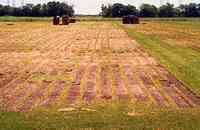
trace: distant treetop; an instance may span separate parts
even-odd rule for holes
[[[0,16],[7,16],[5,15],[14,16],[33,16],[37,17],[46,16],[54,16],[58,15],[60,16],[65,15],[72,16],[74,15],[74,11],[73,6],[67,4],[62,2],[58,2],[52,1],[53,2],[49,2],[46,4],[39,4],[35,5],[31,4],[27,4],[24,6],[20,7],[16,7],[6,6],[0,5]]]
[[[104,17],[120,17],[128,15],[134,15],[142,17],[200,17],[200,2],[199,4],[193,3],[182,5],[181,5],[178,7],[174,7],[174,5],[169,3],[166,4],[159,7],[157,7],[154,5],[146,4],[142,4],[139,9],[136,9],[136,7],[132,5],[125,5],[118,3],[116,3],[112,5],[102,5],[101,9],[102,9],[101,13],[99,14],[102,15]]]

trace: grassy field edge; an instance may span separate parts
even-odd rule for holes
[[[18,16],[20,17],[12,16],[0,16],[0,22],[28,22],[45,21],[52,21],[52,17],[24,17]],[[141,21],[196,21],[196,22],[200,21],[200,18],[196,17],[198,18],[188,17],[177,17],[169,18],[171,17],[167,18],[169,17],[162,18],[151,17],[147,18],[140,18]],[[93,22],[93,21],[97,22],[100,21],[98,22],[105,21],[121,21],[121,18],[106,18],[99,16],[76,16],[74,17],[78,20],[76,21],[85,22]]]
[[[200,116],[199,109],[186,109],[181,111],[174,109],[162,109],[164,110],[149,107],[139,106],[135,107],[131,105],[114,103],[107,104],[101,104],[88,108],[96,111],[86,111],[80,107],[73,111],[59,112],[56,110],[41,110],[23,113],[11,112],[0,111],[0,130],[33,130],[37,129],[42,130],[47,130],[51,129],[58,130],[80,130],[125,130],[132,130],[136,129],[149,130],[158,129],[169,130],[178,130],[176,129],[186,130],[190,129],[191,130],[200,128],[200,123],[199,118]],[[132,109],[132,113],[136,113],[130,116],[126,113]]]
[[[130,37],[137,41],[147,52],[155,58],[157,59],[157,61],[180,80],[183,81],[185,85],[195,93],[200,96],[200,85],[199,87],[200,79],[200,73],[198,69],[200,67],[198,59],[199,59],[200,55],[199,51],[189,47],[185,47],[177,45],[170,45],[162,40],[155,36],[148,36],[142,33],[137,32],[130,28],[119,23],[115,23],[117,26],[125,30],[129,36]],[[186,62],[188,61],[192,60],[191,61],[193,62]]]

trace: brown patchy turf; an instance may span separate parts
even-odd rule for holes
[[[31,109],[34,104],[37,100],[38,98],[42,98],[43,95],[47,87],[49,86],[50,82],[44,82],[46,81],[42,82],[42,84],[37,87],[23,102],[21,106],[18,108],[20,112],[21,111],[26,111]]]
[[[132,71],[130,67],[130,65],[126,65],[124,66],[125,70],[125,75],[128,80],[129,85],[128,85],[132,95],[134,95],[137,100],[141,102],[145,102],[145,101],[149,100],[147,95],[143,91],[140,86],[139,82],[137,81],[135,77],[131,71]]]
[[[97,65],[93,64],[94,65],[89,66],[89,71],[86,81],[87,79],[85,89],[83,96],[83,100],[84,100],[86,104],[91,104],[92,100],[95,98],[96,94],[95,86],[96,82],[96,81]]]
[[[74,104],[76,103],[76,99],[77,99],[79,95],[80,97],[80,89],[81,81],[84,75],[85,71],[85,66],[81,66],[81,68],[80,66],[76,73],[75,78],[70,87],[68,93],[67,100],[69,104]]]
[[[128,99],[128,96],[125,85],[123,82],[120,72],[120,66],[118,64],[114,64],[113,66],[112,64],[112,69],[114,73],[113,76],[116,88],[116,94],[119,100],[124,100]]]
[[[119,101],[123,100],[133,103],[135,102],[148,104],[153,103],[159,107],[171,107],[186,108],[195,107],[200,105],[200,98],[185,86],[182,82],[178,80],[164,68],[157,63],[154,58],[148,55],[140,46],[137,42],[129,38],[123,30],[115,27],[110,23],[102,22],[97,22],[92,24],[82,23],[78,23],[60,27],[54,26],[49,23],[38,22],[36,23],[17,23],[10,27],[6,28],[3,26],[0,27],[0,35],[1,39],[0,44],[0,99],[4,104],[7,110],[20,111],[28,111],[42,107],[47,109],[55,106],[64,107],[68,105],[75,105],[79,104],[92,105],[96,103],[102,102]]]
[[[102,66],[101,70],[100,74],[101,72],[100,76],[100,80],[101,84],[100,83],[101,97],[103,99],[108,100],[112,99],[112,96],[111,83],[108,76],[109,74],[108,70],[109,70],[108,66],[106,65],[107,66]]]
[[[158,105],[161,106],[165,106],[164,99],[160,93],[154,86],[155,86],[152,80],[148,77],[147,76],[144,72],[139,72],[138,74],[144,85],[148,91],[155,100]]]

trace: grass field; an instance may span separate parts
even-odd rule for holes
[[[0,22],[28,22],[45,21],[51,21],[52,19],[52,17],[23,17],[7,16],[1,16],[0,18]],[[78,20],[77,21],[85,22],[84,21],[90,22],[94,21],[92,22],[111,21],[121,21],[121,18],[105,18],[98,16],[76,16],[74,17]],[[192,21],[199,22],[200,20],[200,18],[195,18],[189,17],[191,18],[185,17],[176,17],[174,18],[141,18],[141,21]]]
[[[44,21],[52,21],[52,17],[23,17],[7,16],[0,16],[0,22],[29,22]],[[93,22],[97,21],[95,22],[102,21],[118,21],[122,19],[120,18],[105,18],[97,16],[75,16],[75,17],[77,21],[81,21],[83,22],[85,21],[90,22],[95,21]]]
[[[199,120],[200,116],[199,109],[183,110],[154,110],[146,108],[144,111],[145,106],[141,107],[137,107],[136,112],[143,111],[137,115],[128,116],[126,113],[130,107],[133,109],[130,105],[124,104],[120,105],[112,104],[100,105],[92,108],[98,112],[86,111],[78,109],[74,111],[70,112],[59,112],[51,110],[52,111],[44,111],[46,110],[35,112],[30,113],[23,114],[25,113],[7,112],[0,112],[0,120],[1,118],[0,127],[1,130],[33,130],[37,129],[46,130],[46,129],[65,130],[89,130],[87,129],[96,130],[122,130],[120,129],[127,130],[139,129],[150,130],[157,129],[170,130],[168,129],[175,130],[179,129],[184,130],[195,130],[200,128],[200,124]],[[143,109],[138,110],[142,107]]]
[[[200,64],[200,23],[192,21],[194,22],[143,22],[142,24],[134,26],[127,26],[125,27],[129,35],[134,38],[151,54],[159,60],[161,64],[165,66],[168,70],[174,74],[180,79],[186,83],[194,91],[199,95],[200,93],[200,70],[199,72]]]
[[[51,21],[52,18],[48,17],[21,17],[7,16],[1,16],[0,18],[0,22],[28,22],[43,21]]]
[[[199,75],[198,67],[199,65],[199,46],[198,39],[199,31],[198,22],[146,22],[139,25],[123,25],[117,22],[96,22],[80,22],[66,26],[54,26],[49,22],[12,22],[12,24],[5,22],[0,23],[0,114],[0,129],[5,130],[15,130],[56,129],[60,130],[71,129],[84,129],[89,130],[98,129],[109,129],[118,130],[125,129],[129,130],[138,129],[179,129],[184,130],[200,128],[200,113],[199,108],[200,102],[200,98],[188,89],[190,89],[199,94],[198,84],[199,80],[195,75]],[[181,67],[182,72],[177,67]]]

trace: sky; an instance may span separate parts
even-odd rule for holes
[[[75,12],[77,14],[91,14],[89,15],[98,14],[101,10],[101,5],[103,4],[108,5],[106,4],[120,3],[127,4],[131,4],[137,7],[139,7],[142,3],[146,3],[153,4],[157,6],[158,6],[167,2],[169,2],[175,4],[176,6],[180,3],[188,3],[193,2],[200,3],[200,0],[55,0],[57,1],[66,2],[74,6]],[[49,1],[53,1],[54,0],[0,0],[1,5],[2,4],[6,4],[9,1],[10,5],[15,1],[15,6],[18,6],[22,4],[22,1],[25,1],[25,3],[31,3],[35,4],[40,3],[44,3]]]

